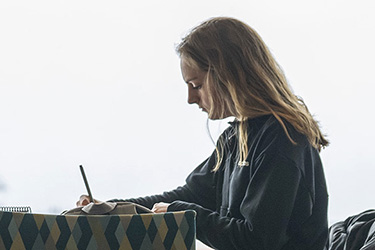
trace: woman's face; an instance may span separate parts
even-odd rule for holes
[[[182,76],[188,87],[188,104],[197,104],[202,111],[208,113],[211,107],[208,97],[208,92],[207,88],[206,81],[207,72],[201,70],[196,67],[191,66],[183,56],[181,59],[181,66]]]
[[[192,66],[183,55],[181,58],[181,66],[182,76],[188,87],[188,104],[197,104],[201,110],[207,113],[211,110],[211,104],[209,98],[209,94],[208,87],[206,81],[207,76],[207,72],[201,70],[197,67]],[[228,111],[223,117],[216,117],[215,115],[208,117],[213,120],[222,119],[231,116]]]

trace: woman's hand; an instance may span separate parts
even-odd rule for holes
[[[171,204],[167,203],[161,202],[160,203],[156,203],[153,205],[152,212],[157,213],[163,213],[167,212],[168,208],[168,206]]]
[[[88,205],[90,203],[90,199],[88,195],[81,195],[79,199],[76,203],[76,206],[79,207]],[[94,203],[102,203],[101,201],[94,199]]]

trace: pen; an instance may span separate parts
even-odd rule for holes
[[[80,170],[85,184],[87,192],[88,192],[88,197],[89,195],[90,202],[94,202],[93,197],[91,193],[90,189],[85,173],[82,165],[78,166],[80,167]]]

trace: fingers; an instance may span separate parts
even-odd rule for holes
[[[152,212],[157,213],[163,213],[167,212],[168,208],[168,206],[171,204],[167,203],[161,202],[160,203],[156,203],[153,205]]]
[[[76,203],[77,208],[78,207],[85,206],[89,204],[90,204],[90,199],[88,195],[81,195],[79,199]],[[101,201],[94,199],[94,203],[102,203]]]
[[[88,205],[90,203],[90,199],[88,195],[81,195],[79,199],[76,203],[76,205],[77,207],[84,206]]]

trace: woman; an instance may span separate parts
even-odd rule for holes
[[[209,119],[222,119],[233,115],[235,119],[219,138],[215,151],[187,177],[185,185],[174,190],[158,195],[126,200],[151,208],[156,212],[174,211],[192,209],[197,212],[197,239],[216,249],[304,249],[323,249],[328,236],[327,215],[328,198],[323,170],[319,154],[320,149],[328,144],[304,103],[294,95],[288,86],[285,76],[259,35],[247,25],[235,19],[221,17],[211,19],[194,28],[177,47],[177,51],[180,56],[182,74],[188,88],[188,103],[197,105],[208,114]],[[87,196],[82,196],[77,205],[84,205],[88,203]]]

